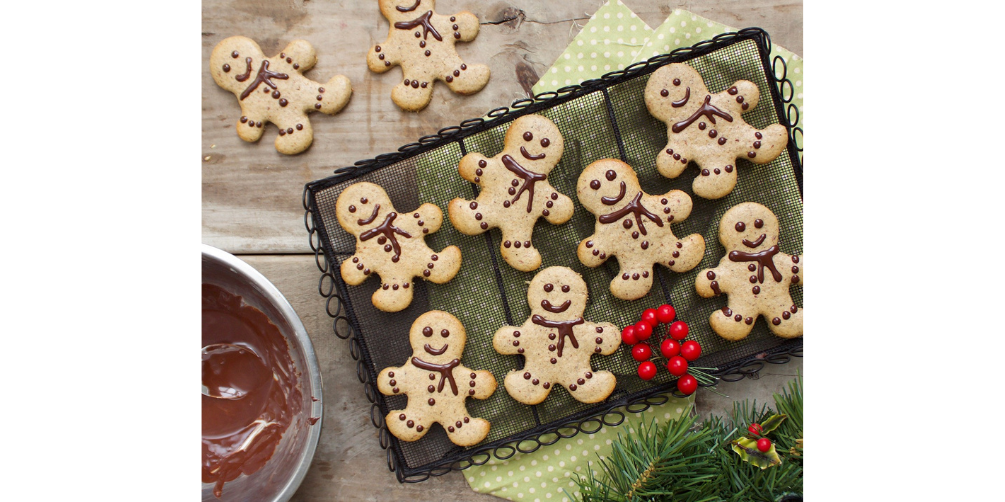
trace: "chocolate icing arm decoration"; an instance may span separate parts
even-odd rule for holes
[[[400,257],[401,251],[400,246],[395,236],[396,233],[407,238],[411,238],[410,234],[393,225],[393,221],[398,215],[394,212],[390,212],[385,218],[384,222],[380,225],[364,232],[359,237],[360,241],[366,241],[380,234],[384,235],[389,240],[394,252],[394,258]]]
[[[426,362],[416,357],[412,357],[412,364],[418,368],[441,373],[441,378],[436,392],[442,392],[446,381],[449,381],[451,389],[454,395],[458,395],[458,389],[453,375],[452,370],[459,365],[459,359],[454,359],[448,363],[440,365]]]
[[[433,13],[431,10],[426,12],[426,13],[411,21],[396,22],[394,25],[395,28],[403,30],[410,30],[417,27],[422,26],[423,30],[423,39],[426,40],[429,33],[431,33],[438,41],[442,41],[442,37],[431,24],[430,20]]]
[[[528,190],[529,196],[527,207],[527,211],[529,214],[532,210],[534,191],[534,184],[538,181],[542,181],[546,179],[547,175],[531,172],[524,168],[509,155],[503,155],[501,158],[502,162],[507,169],[515,174],[520,178],[523,179],[523,183],[510,203],[516,202],[524,192]]]
[[[584,318],[578,318],[567,321],[550,321],[536,314],[532,316],[532,323],[548,328],[556,328],[559,334],[559,338],[557,346],[557,356],[561,358],[566,337],[569,338],[574,348],[579,348],[578,342],[573,332],[573,326],[585,323]]]
[[[263,60],[260,68],[256,77],[240,96],[241,101],[249,95],[257,88],[259,84],[263,83],[276,90],[276,85],[269,79],[273,78],[285,80],[290,77],[286,74],[275,72],[268,70],[269,64],[269,60]]]
[[[753,261],[758,263],[758,282],[764,283],[764,269],[767,268],[771,271],[772,275],[776,282],[781,282],[783,278],[782,274],[777,270],[773,262],[773,257],[780,251],[777,244],[763,251],[754,253],[750,253],[739,251],[733,251],[729,253],[729,259],[734,262],[742,262]]]
[[[379,203],[375,206],[371,216],[366,219],[358,219],[357,222],[358,225],[367,225],[373,222],[376,218],[378,214],[380,207]]]
[[[247,68],[245,73],[240,75],[235,76],[235,80],[239,82],[243,82],[247,80],[250,76],[252,69],[252,57],[246,57]]]
[[[626,183],[623,181],[621,181],[620,188],[620,192],[618,196],[614,197],[602,197],[601,202],[606,205],[614,205],[621,201],[624,197],[626,193]]]
[[[661,218],[646,209],[641,203],[642,192],[640,190],[630,203],[624,207],[609,214],[602,215],[598,218],[601,223],[607,224],[616,222],[622,217],[630,213],[634,215],[635,219],[640,231],[643,235],[647,235],[647,231],[640,216],[645,216],[662,228],[663,222]]]
[[[705,97],[703,105],[691,116],[685,120],[674,124],[671,129],[675,133],[679,133],[685,129],[690,125],[703,116],[705,116],[712,124],[716,124],[715,116],[718,116],[730,122],[734,119],[728,114],[710,103],[711,94]]]
[[[690,97],[690,88],[687,86],[685,96],[680,100],[671,102],[672,107],[681,107],[687,104]],[[713,122],[714,124],[714,119]]]

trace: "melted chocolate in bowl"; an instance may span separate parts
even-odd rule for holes
[[[210,396],[202,394],[202,479],[204,483],[215,483],[213,494],[220,498],[225,483],[236,479],[242,474],[249,475],[261,469],[272,456],[295,416],[300,413],[304,401],[288,343],[280,331],[261,310],[243,303],[242,298],[212,284],[203,284],[202,293],[202,378]]]

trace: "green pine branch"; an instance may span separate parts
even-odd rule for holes
[[[802,377],[791,382],[782,393],[773,395],[778,411],[746,401],[735,402],[732,413],[724,419],[713,417],[699,424],[688,412],[678,419],[658,425],[653,422],[640,424],[638,432],[622,428],[609,456],[599,461],[599,471],[596,476],[590,468],[585,476],[577,476],[581,500],[585,502],[602,501],[671,501],[694,502],[717,501],[755,501],[776,502],[802,493]],[[781,465],[763,470],[744,461],[730,449],[730,441],[746,434],[748,425],[753,422],[761,422],[777,412],[789,416],[770,436],[782,461]],[[570,499],[576,498],[566,491]]]

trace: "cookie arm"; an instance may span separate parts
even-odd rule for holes
[[[314,67],[317,61],[316,51],[310,43],[304,40],[294,40],[287,45],[281,53],[288,57],[292,62],[297,64],[298,68],[294,70],[302,74]]]
[[[363,270],[368,270],[363,256],[356,254],[342,262],[340,269],[342,277],[346,284],[351,286],[355,286],[364,282],[367,277]]]
[[[695,283],[696,290],[699,295],[704,298],[711,298],[718,295],[712,287],[712,282],[715,281],[720,293],[727,293],[729,292],[724,280],[727,275],[724,267],[722,267],[720,261],[720,267],[709,269],[704,269],[698,272]]]
[[[514,355],[519,353],[519,345],[514,345],[514,342],[518,342],[525,341],[526,337],[524,334],[523,338],[514,336],[514,332],[520,332],[522,336],[524,333],[523,326],[517,327],[509,326],[505,326],[497,331],[493,338],[493,347],[499,354],[508,355]]]
[[[473,394],[465,394],[476,399],[483,400],[491,396],[497,388],[497,383],[492,373],[486,370],[476,371],[466,367],[460,366],[455,370],[455,374],[465,376],[458,380],[458,386],[461,387],[461,391],[465,393],[472,389],[476,392]],[[475,378],[470,378],[471,373],[475,375]],[[474,382],[473,388],[469,383]]]
[[[443,220],[442,212],[437,205],[426,203],[420,206],[414,211],[406,213],[400,213],[396,221],[399,227],[408,232],[414,237],[436,232],[441,227]],[[428,232],[423,232],[424,229],[428,229]],[[422,225],[418,225],[421,220]]]
[[[574,210],[574,205],[572,199],[565,195],[560,193],[548,184],[547,191],[542,191],[542,195],[546,195],[549,197],[548,201],[553,202],[553,207],[548,209],[549,213],[545,218],[549,223],[557,225],[564,223],[572,217]],[[550,192],[559,194],[556,199],[550,199]]]
[[[621,343],[621,337],[617,327],[610,323],[586,323],[586,327],[590,330],[588,332],[590,336],[595,337],[589,339],[595,342],[597,337],[603,341],[596,345],[601,348],[600,354],[605,355],[613,354],[617,350]],[[597,333],[596,328],[602,328],[602,332]]]
[[[453,30],[460,34],[459,41],[468,42],[475,39],[479,32],[480,24],[477,17],[473,14],[467,11],[463,11],[454,15],[455,19],[455,22],[450,24],[458,26],[458,30]],[[453,37],[453,31],[449,33]]]
[[[581,263],[588,267],[593,268],[602,264],[607,260],[608,256],[606,253],[605,241],[600,238],[598,234],[594,234],[581,241],[577,249],[577,255]],[[599,251],[596,255],[592,251]]]
[[[782,272],[785,277],[790,280],[791,285],[804,285],[804,279],[803,268],[804,264],[802,255],[786,255],[784,264],[785,268]]]
[[[481,183],[474,181],[477,176],[476,171],[479,167],[479,162],[484,161],[488,162],[489,159],[480,153],[476,152],[472,152],[464,156],[460,161],[458,171],[462,178],[473,183]]]
[[[398,51],[389,50],[391,45],[388,43],[390,39],[371,48],[367,55],[367,64],[369,69],[376,73],[382,73],[387,71],[401,63],[401,59]]]
[[[664,216],[664,222],[672,215],[673,217],[672,223],[678,223],[684,220],[690,216],[693,206],[693,202],[688,194],[680,190],[672,190],[661,196],[653,196],[653,206],[661,208],[658,213]],[[665,205],[661,204],[662,199],[667,199],[668,203]],[[670,212],[669,214],[663,212],[665,208],[669,208]]]
[[[404,377],[403,373],[404,367],[389,367],[382,370],[377,377],[378,389],[383,395],[393,395],[395,394],[393,389],[397,386],[400,387],[399,381]],[[396,381],[394,385],[390,383],[392,380]],[[389,376],[393,373],[394,377]]]

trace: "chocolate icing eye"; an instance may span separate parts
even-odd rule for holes
[[[737,224],[736,222],[735,228],[737,232],[743,232],[745,229],[745,224],[742,222],[738,222]]]
[[[590,186],[592,189],[596,190],[600,188],[601,187],[601,183],[600,181],[595,179],[591,181]]]
[[[533,134],[529,131],[528,131],[523,134],[524,141],[531,141],[533,138]]]
[[[432,336],[433,333],[431,328],[427,326],[428,327],[424,327],[422,332],[424,336],[428,337]]]
[[[368,201],[369,200],[365,197],[362,197],[360,200],[360,201],[362,204],[366,204]]]
[[[570,290],[570,286],[566,285],[562,286],[562,291],[566,293],[568,293]]]
[[[547,147],[550,145],[550,140],[547,138],[543,138],[540,142],[541,146],[546,148]]]
[[[759,219],[756,219],[754,223],[755,228],[762,228],[763,226],[763,220]]]
[[[608,170],[606,173],[606,179],[610,181],[612,181],[616,179],[617,175],[614,170]]]
[[[233,59],[234,58],[238,58],[239,56],[239,52],[235,50],[236,51],[233,51],[231,55]]]
[[[553,290],[554,286],[550,283],[549,283],[544,286],[544,291],[546,292],[550,292]]]
[[[445,338],[449,337],[450,334],[448,330],[447,329],[443,329],[440,333],[443,338]]]

